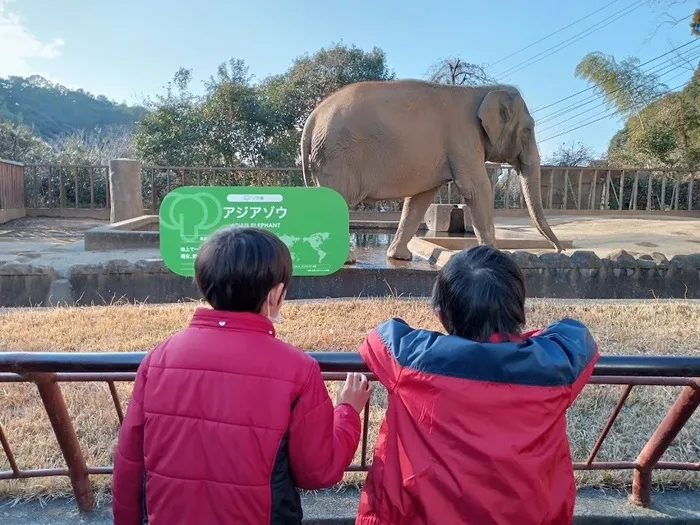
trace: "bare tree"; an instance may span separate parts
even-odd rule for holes
[[[557,150],[546,159],[546,164],[552,166],[575,167],[588,167],[594,158],[593,150],[588,146],[579,141],[573,142],[569,145],[562,143]]]
[[[69,135],[62,136],[51,141],[50,144],[52,151],[50,155],[51,162],[58,164],[89,165],[107,165],[111,159],[133,157],[132,142],[132,130],[126,126],[113,126],[102,130],[96,130],[92,132],[76,131]]]
[[[466,85],[471,86],[492,83],[496,80],[488,74],[483,66],[466,62],[458,57],[451,57],[440,61],[432,65],[426,73],[426,77],[432,82],[453,85]]]

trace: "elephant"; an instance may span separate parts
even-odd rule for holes
[[[530,217],[538,230],[559,253],[564,249],[546,221],[541,198],[540,157],[534,131],[534,121],[518,89],[510,85],[461,86],[440,84],[419,80],[360,81],[344,86],[321,101],[307,118],[301,136],[301,160],[304,184],[329,187],[341,194],[351,208],[362,202],[404,199],[400,222],[386,256],[393,259],[410,260],[412,256],[407,243],[416,233],[429,206],[442,184],[452,181],[463,196],[478,243],[495,245],[491,183],[486,168],[486,162],[509,163],[517,170]]]

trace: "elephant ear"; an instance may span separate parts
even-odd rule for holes
[[[513,96],[508,91],[502,90],[495,90],[489,92],[485,97],[478,110],[477,114],[488,137],[493,147],[499,150],[503,132],[507,124],[514,117],[513,104]]]

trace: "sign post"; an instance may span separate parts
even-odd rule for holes
[[[161,255],[166,266],[172,271],[183,276],[190,277],[194,275],[194,261],[199,248],[209,235],[221,228],[230,226],[263,228],[275,234],[289,247],[292,256],[294,276],[329,275],[340,269],[347,259],[349,251],[349,210],[342,196],[328,187],[200,187],[187,186],[174,189],[166,195],[160,207],[159,217],[160,245]]]

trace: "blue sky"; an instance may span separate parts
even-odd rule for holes
[[[119,101],[133,102],[159,92],[180,66],[192,68],[196,83],[213,74],[220,63],[234,57],[244,59],[257,78],[284,71],[297,56],[340,41],[367,49],[378,46],[386,52],[389,65],[400,78],[423,78],[430,65],[443,57],[456,56],[473,63],[493,63],[603,7],[599,12],[491,68],[499,80],[519,86],[531,110],[549,104],[588,87],[585,82],[574,77],[574,67],[588,51],[602,51],[620,59],[633,54],[644,62],[691,40],[687,18],[674,26],[671,22],[688,17],[696,6],[695,0],[593,0],[586,2],[565,0],[360,0],[339,2],[312,0],[227,0],[0,0],[0,76],[36,74]],[[543,140],[605,114],[602,106],[574,119],[575,114],[598,103],[570,112],[571,122],[558,117],[540,125],[537,130],[542,155],[547,156],[563,142],[582,141],[601,153],[620,124],[614,116],[550,140]],[[688,80],[693,72],[669,55],[645,67],[665,73],[662,78],[672,89]],[[563,49],[510,75],[502,75],[536,55],[543,57],[559,45]],[[537,120],[590,95],[590,91],[553,108],[535,113]],[[694,56],[700,51],[700,41],[680,50]]]

